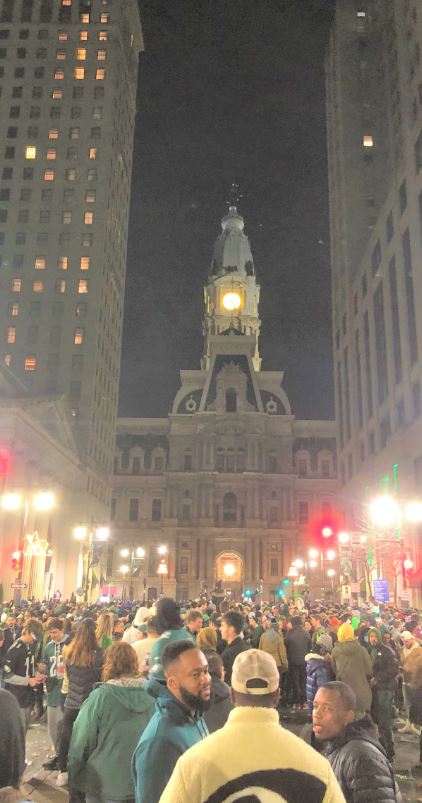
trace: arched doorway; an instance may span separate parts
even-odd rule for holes
[[[243,592],[243,561],[240,555],[234,552],[223,552],[216,557],[215,574],[216,580],[221,580],[224,591],[234,599],[240,600]]]

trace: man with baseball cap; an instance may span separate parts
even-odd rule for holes
[[[161,797],[160,803],[222,803],[227,800],[248,799],[253,800],[279,799],[291,803],[302,799],[309,803],[344,803],[344,798],[328,762],[301,739],[281,727],[276,709],[279,699],[279,675],[274,657],[262,650],[250,649],[239,654],[234,661],[231,682],[232,699],[235,707],[231,712],[225,726],[191,748],[181,756]]]

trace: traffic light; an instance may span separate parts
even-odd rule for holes
[[[280,597],[284,597],[285,593],[285,592],[284,588],[280,588],[279,590],[278,588],[277,595]]]
[[[253,592],[251,589],[247,588],[244,591],[243,596],[246,598],[252,598],[253,594]]]
[[[288,577],[285,577],[282,582],[285,586],[289,585],[290,582]]]
[[[22,570],[23,566],[23,552],[19,550],[18,550],[12,553],[12,560],[11,567],[14,572],[18,573]]]

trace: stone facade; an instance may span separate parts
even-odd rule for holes
[[[264,597],[276,595],[293,559],[305,554],[311,540],[313,521],[331,515],[336,491],[335,428],[334,421],[302,421],[295,419],[283,386],[283,372],[260,370],[258,339],[260,324],[258,312],[259,293],[249,243],[243,229],[243,221],[233,206],[222,222],[222,233],[217,240],[205,294],[204,334],[205,344],[201,370],[181,370],[181,384],[167,419],[118,419],[113,487],[112,518],[115,555],[109,554],[109,583],[122,588],[120,547],[144,547],[145,559],[136,562],[136,576],[132,579],[135,596],[141,597],[145,588],[151,595],[162,590],[181,599],[193,598],[220,579],[238,597],[245,588],[256,589],[262,581]],[[157,571],[164,558],[157,551],[161,545],[168,549],[165,562],[168,573],[161,579]]]

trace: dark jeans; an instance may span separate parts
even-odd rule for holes
[[[306,665],[305,663],[298,665],[289,665],[289,671],[293,692],[293,704],[304,704],[306,701]]]
[[[70,744],[73,728],[73,724],[79,712],[79,709],[64,708],[64,714],[62,722],[63,723],[58,754],[58,768],[60,772],[67,772],[67,761]]]
[[[394,741],[392,727],[393,713],[392,709],[394,696],[394,690],[379,689],[375,687],[373,690],[373,703],[371,712],[379,730],[379,739],[387,754],[388,759],[392,761],[394,757]]]

